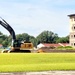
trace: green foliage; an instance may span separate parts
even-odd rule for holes
[[[37,39],[35,37],[31,36],[30,35],[29,41],[30,39],[30,43],[31,41],[36,48],[37,45]]]
[[[58,43],[69,43],[69,36],[65,36],[67,37],[61,37],[55,41]]]
[[[5,47],[9,46],[8,45],[8,40],[7,42],[6,40],[2,42],[2,45]]]
[[[36,37],[31,36],[26,33],[22,33],[24,34],[20,34],[16,35],[17,39],[21,41],[32,42],[35,47],[37,44],[37,42],[35,38]]]
[[[3,35],[0,31],[1,36],[0,37],[0,44],[1,44],[5,47],[7,47],[9,43],[8,40],[9,39],[7,35]]]
[[[25,41],[29,42],[29,37],[30,37],[27,33],[24,33],[16,35],[17,39],[21,41]]]
[[[0,65],[0,72],[24,72],[29,71],[27,72],[32,71],[41,71],[56,70],[75,70],[75,53],[25,53],[27,54],[23,53],[7,53],[9,54],[3,53],[5,54],[0,54],[0,62],[1,60]]]
[[[65,48],[74,48],[71,46],[65,46]]]
[[[43,32],[39,34],[36,38],[34,36],[30,36],[30,35],[26,33],[18,34],[16,36],[17,39],[21,41],[32,42],[36,48],[37,44],[42,43],[68,43],[69,41],[69,36],[63,37],[58,37],[58,35],[57,34],[52,32],[53,31],[43,31]],[[3,44],[3,46],[6,46],[4,47],[9,46],[11,45],[12,38],[10,34],[10,36],[7,36],[0,32],[0,44]]]
[[[71,46],[62,46],[55,48],[58,50],[75,50],[75,48],[74,48]]]
[[[53,31],[43,31],[42,33],[37,36],[38,43],[56,43],[56,39],[58,39],[58,35],[57,34],[52,32]]]

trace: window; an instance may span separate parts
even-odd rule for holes
[[[75,47],[75,42],[74,45]]]
[[[72,23],[73,22],[73,18],[71,18]]]
[[[75,39],[75,34],[74,37]]]
[[[75,29],[75,23],[73,26],[73,29]]]
[[[71,46],[73,46],[73,43],[71,43]]]
[[[73,35],[71,35],[71,38],[73,38]]]
[[[74,16],[74,20],[75,22],[75,18]]]
[[[73,24],[72,29],[73,30],[75,30],[75,24]]]
[[[75,30],[75,25],[74,28]]]

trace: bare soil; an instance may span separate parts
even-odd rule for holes
[[[52,49],[45,47],[47,48],[43,47],[37,50],[38,53],[44,52],[45,53],[62,53],[60,52],[64,53],[68,53],[66,52],[70,53],[74,53],[75,51],[75,50],[60,50]]]

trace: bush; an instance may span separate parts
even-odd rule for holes
[[[58,46],[60,47],[56,47],[59,48],[65,48],[62,46]]]
[[[59,47],[58,47],[55,49],[62,50],[72,50],[70,49],[74,50],[75,49],[71,46],[64,46],[66,47],[61,46]]]
[[[63,48],[74,48],[71,46],[66,46]]]

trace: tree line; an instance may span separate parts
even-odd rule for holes
[[[59,37],[58,34],[55,33],[51,31],[44,31],[42,32],[36,37],[30,35],[26,33],[18,34],[16,36],[17,40],[23,41],[32,42],[35,47],[38,45],[36,44],[43,43],[69,43],[69,35],[64,37]],[[5,47],[6,47],[11,45],[12,38],[10,34],[9,36],[2,34],[4,33],[0,32],[0,44],[1,44]]]

